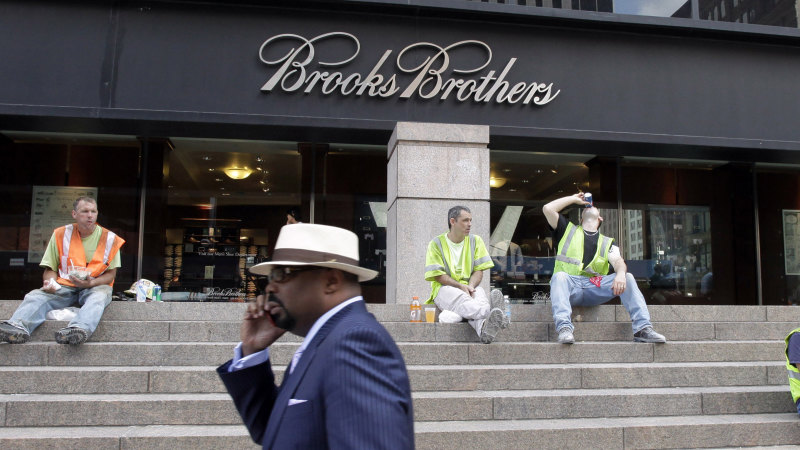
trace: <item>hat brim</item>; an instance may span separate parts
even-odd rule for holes
[[[344,263],[326,261],[314,262],[280,261],[270,261],[257,264],[252,266],[249,270],[251,274],[267,276],[274,267],[287,266],[314,266],[331,268],[354,274],[358,277],[359,282],[368,281],[375,278],[380,272],[369,269]]]

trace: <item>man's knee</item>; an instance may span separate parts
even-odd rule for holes
[[[565,272],[558,272],[554,274],[553,274],[551,278],[551,284],[554,284],[567,283],[569,279],[569,275]]]
[[[90,288],[88,294],[85,298],[86,298],[86,303],[92,302],[93,303],[102,303],[107,306],[111,301],[113,291],[111,286],[107,285],[101,285]]]

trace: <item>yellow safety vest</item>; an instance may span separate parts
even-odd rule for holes
[[[425,280],[431,282],[431,294],[426,303],[432,303],[442,285],[434,279],[438,276],[445,274],[462,284],[467,285],[473,272],[488,269],[495,266],[481,238],[475,235],[469,235],[465,240],[464,248],[461,254],[460,270],[454,273],[455,266],[451,260],[451,254],[447,241],[446,232],[430,240],[426,254]]]
[[[788,352],[789,343],[791,336],[795,333],[800,332],[800,327],[790,332],[785,339],[785,346],[786,368],[788,372],[788,375],[790,390],[795,405],[800,397],[800,370],[790,363]]]
[[[578,275],[591,277],[608,274],[609,267],[608,256],[613,240],[601,234],[599,235],[598,240],[597,250],[594,257],[591,262],[587,267],[583,267],[584,235],[582,227],[569,223],[558,245],[557,253],[555,258],[554,273],[561,272],[565,272],[570,275]]]

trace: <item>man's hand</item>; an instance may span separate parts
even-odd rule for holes
[[[51,284],[51,279],[54,283],[55,282],[55,278],[49,278],[45,280],[43,280],[43,285],[41,289],[46,292],[51,293],[55,293],[57,290],[57,284],[55,285]]]
[[[95,279],[93,277],[89,276],[86,280],[82,280],[71,275],[69,277],[70,281],[78,288],[83,289],[91,288],[95,285],[91,281]]]
[[[459,289],[460,289],[468,295],[472,297],[474,297],[475,288],[471,287],[472,286],[460,284]]]
[[[626,285],[626,273],[617,273],[614,279],[612,286],[612,291],[615,296],[621,295],[625,291]]]
[[[270,313],[279,313],[280,305],[271,302],[267,302],[267,297],[263,294],[256,297],[255,301],[249,303],[242,323],[240,329],[240,333],[242,344],[242,356],[246,356],[263,350],[271,345],[287,331],[277,327],[272,319]]]

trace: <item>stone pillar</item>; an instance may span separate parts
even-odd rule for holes
[[[472,233],[480,236],[488,246],[489,239],[490,160],[488,147],[489,126],[398,122],[388,144],[387,229],[387,268],[386,303],[410,303],[412,296],[418,296],[423,303],[430,294],[430,283],[424,280],[425,254],[429,240],[448,230],[447,212],[450,207],[460,205],[468,207],[473,214]],[[481,286],[488,292],[490,274],[486,272]]]

